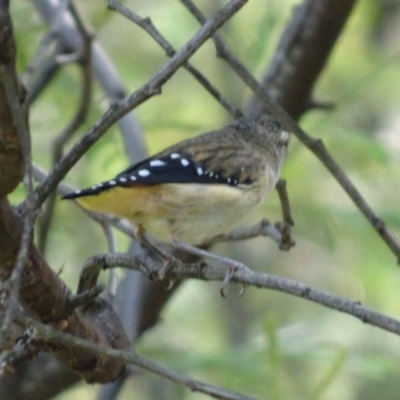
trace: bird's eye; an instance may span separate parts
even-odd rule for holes
[[[280,122],[276,120],[271,120],[270,122],[274,129],[275,128],[277,130],[282,130],[282,126]]]

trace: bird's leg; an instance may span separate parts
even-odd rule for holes
[[[281,179],[280,179],[275,186],[280,200],[282,210],[283,220],[286,224],[290,226],[294,226],[294,222],[291,213],[291,209],[288,195],[286,187],[287,185],[285,180]]]
[[[175,247],[179,249],[198,256],[203,257],[209,258],[214,260],[226,267],[226,273],[224,278],[222,282],[220,291],[222,296],[225,297],[225,291],[227,287],[235,272],[239,270],[244,271],[250,270],[246,265],[240,262],[227,257],[225,257],[218,255],[188,244],[177,239],[173,237],[172,242]],[[244,284],[243,288],[240,295],[244,293]]]
[[[170,254],[164,251],[151,240],[146,233],[146,232],[142,225],[137,225],[136,230],[136,235],[139,241],[146,247],[151,251],[152,251],[156,254],[162,259],[163,263],[163,267],[159,271],[157,275],[157,280],[163,280],[170,269],[178,260]]]
[[[275,224],[276,228],[280,231],[281,235],[280,245],[279,246],[281,250],[290,250],[295,244],[291,236],[291,227],[295,225],[291,215],[291,211],[289,199],[286,187],[286,181],[281,179],[276,183],[276,188],[280,201],[282,210],[283,222]]]

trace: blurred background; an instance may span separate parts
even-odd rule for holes
[[[218,283],[190,280],[182,285],[164,309],[159,323],[142,337],[135,348],[139,353],[170,367],[211,383],[262,399],[364,399],[399,399],[400,337],[364,324],[357,319],[295,297],[273,291],[248,288],[242,297],[220,298]],[[314,99],[335,103],[332,111],[312,111],[302,116],[301,126],[313,136],[321,139],[378,215],[382,217],[399,239],[400,226],[400,2],[393,0],[363,0],[359,1],[315,89]],[[274,243],[265,238],[215,246],[214,250],[244,262],[252,269],[291,278],[355,301],[400,320],[400,271],[394,257],[332,177],[312,154],[293,137],[282,175],[287,181],[295,224],[293,232],[296,245],[289,253],[279,251]],[[180,70],[165,86],[162,95],[153,98],[134,111],[144,133],[149,152],[153,153],[175,142],[224,125],[231,117],[185,70]],[[77,2],[79,11],[115,64],[130,94],[150,78],[167,60],[163,52],[147,34],[122,17],[106,9],[104,2]],[[257,77],[261,76],[298,1],[288,0],[252,0],[221,30],[234,52]],[[76,288],[80,265],[91,255],[108,250],[103,231],[73,204],[57,201],[57,212],[51,228],[46,256],[50,265],[62,271],[62,277],[72,290]],[[30,115],[34,162],[47,169],[51,166],[50,148],[52,141],[71,118],[79,95],[80,79],[77,67],[72,65],[63,69],[51,86],[33,105]],[[66,182],[78,189],[111,178],[129,164],[118,129],[114,126],[67,175]],[[199,29],[196,21],[178,1],[131,0],[123,3],[143,16],[150,16],[154,24],[177,49]],[[207,42],[191,60],[235,105],[244,106],[251,94],[222,61],[216,59],[213,45]],[[18,42],[18,64],[21,73],[30,61],[46,27],[29,2],[12,2],[13,19]],[[206,397],[146,373],[138,372],[126,384],[119,399],[202,399]],[[248,223],[256,222],[263,217],[276,221],[280,219],[279,201],[275,192]],[[56,399],[94,399],[100,386],[81,383]],[[96,86],[90,116],[81,134],[107,109],[108,103],[102,91]],[[205,0],[199,4],[208,15],[221,6],[221,1]],[[118,251],[127,251],[129,240],[118,233]],[[23,196],[22,190],[13,195],[16,204]]]

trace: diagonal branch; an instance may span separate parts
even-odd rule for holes
[[[212,36],[219,56],[224,59],[240,77],[254,92],[263,104],[265,110],[273,115],[282,123],[284,127],[298,138],[321,162],[325,166],[372,226],[396,257],[400,265],[400,244],[398,240],[385,224],[375,213],[340,166],[328,151],[320,139],[315,139],[308,135],[272,97],[268,93],[258,82],[242,63],[237,59],[227,47],[218,34]],[[191,0],[181,0],[189,9],[199,22],[203,24],[206,19],[197,7],[193,4]]]
[[[72,167],[89,148],[120,118],[130,111],[150,98],[161,93],[161,88],[176,72],[218,28],[241,8],[249,0],[233,0],[220,10],[212,19],[208,20],[200,30],[172,57],[170,61],[163,66],[148,82],[126,99],[120,101],[112,105],[106,112],[50,173],[48,179],[35,190],[38,197],[37,205],[40,206],[47,198]]]
[[[176,50],[173,47],[153,24],[150,18],[142,18],[137,14],[116,0],[108,0],[108,6],[109,8],[118,12],[145,30],[165,51],[168,57],[172,57],[176,54]],[[228,102],[225,98],[207,79],[201,72],[190,63],[186,62],[183,66],[229,113],[235,118],[239,118],[242,114],[242,111]]]

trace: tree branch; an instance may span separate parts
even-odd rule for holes
[[[31,318],[19,314],[16,319],[28,327],[34,328],[37,332],[35,336],[37,341],[42,341],[47,345],[53,344],[77,347],[83,351],[95,353],[99,355],[113,358],[118,361],[133,365],[150,372],[154,373],[167,379],[180,384],[195,392],[203,393],[213,398],[224,400],[255,400],[253,398],[229,391],[200,381],[183,374],[162,366],[148,359],[130,351],[121,351],[101,346],[55,329],[49,326],[38,322]]]
[[[109,9],[115,10],[143,29],[147,33],[164,49],[168,57],[172,57],[176,54],[176,50],[173,47],[157,29],[153,24],[150,18],[142,18],[138,15],[116,0],[108,0],[108,5]],[[225,98],[208,80],[201,72],[190,63],[187,62],[182,65],[217,101],[220,104],[235,118],[239,118],[243,113],[240,109],[230,104]]]
[[[400,335],[400,321],[362,306],[360,302],[352,301],[309,286],[291,279],[264,273],[258,273],[251,270],[237,270],[230,281],[250,286],[276,290],[308,300],[353,316],[359,319],[363,322],[393,333]],[[148,276],[152,276],[162,268],[162,262],[150,262],[142,256],[135,256],[119,253],[100,254],[88,259],[85,263],[81,275],[82,284],[86,290],[95,285],[100,271],[108,268],[121,267],[139,270]],[[195,263],[178,263],[171,268],[168,274],[167,280],[169,276],[180,279],[190,278],[195,279],[222,281],[226,274],[225,268],[215,267],[205,262]]]

